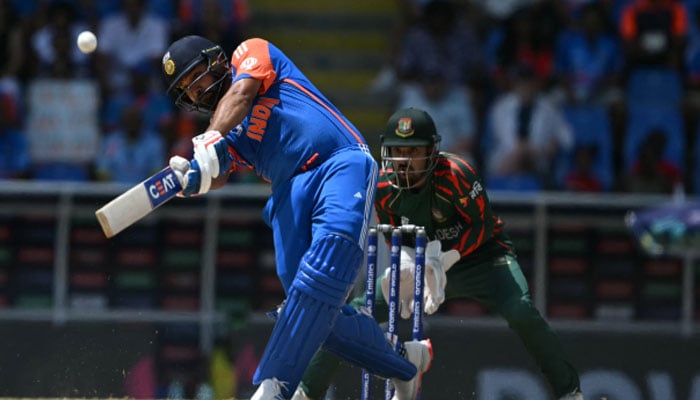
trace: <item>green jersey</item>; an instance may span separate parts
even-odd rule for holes
[[[579,390],[580,385],[578,373],[567,357],[556,335],[531,302],[527,281],[515,256],[511,241],[503,231],[504,224],[491,208],[488,197],[476,172],[467,162],[450,153],[440,153],[434,170],[421,191],[400,190],[392,185],[386,173],[392,175],[393,171],[383,171],[380,176],[375,203],[379,222],[392,225],[411,224],[424,226],[431,240],[440,239],[443,251],[455,249],[461,253],[461,260],[446,273],[445,300],[472,299],[496,314],[503,316],[512,330],[516,332],[552,387],[556,399]],[[302,387],[313,398],[323,398],[341,362],[326,351],[317,354],[303,377]],[[379,323],[387,321],[389,307],[378,284],[375,290],[375,317]],[[366,293],[351,300],[352,307],[360,307],[366,303]],[[415,246],[413,235],[403,235],[403,245]]]
[[[480,178],[472,166],[459,157],[451,153],[441,152],[438,157],[436,166],[423,187],[417,191],[396,188],[391,183],[384,170],[380,174],[375,203],[379,223],[397,226],[407,224],[412,224],[425,227],[429,240],[440,240],[443,252],[454,248],[460,252],[461,258],[457,265],[466,267],[478,264],[487,260],[514,253],[511,240],[503,231],[504,222],[492,211],[488,197]],[[415,247],[414,239],[405,236],[403,245]]]

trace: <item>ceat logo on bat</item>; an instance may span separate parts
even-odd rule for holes
[[[182,190],[180,183],[171,169],[167,167],[144,182],[145,187],[150,201],[153,208],[156,208],[171,198]]]

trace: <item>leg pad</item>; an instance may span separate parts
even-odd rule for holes
[[[282,308],[254,378],[254,383],[258,384],[265,379],[274,378],[286,383],[283,395],[287,398],[291,397],[312,357],[331,332],[347,295],[352,287],[361,266],[362,250],[357,244],[342,235],[330,234],[313,243],[301,261],[299,269],[291,286],[285,304]]]
[[[344,306],[332,332],[324,344],[324,349],[336,355],[353,364],[365,369],[374,375],[386,378],[391,377],[403,380],[409,380],[415,375],[417,371],[415,366],[396,352],[376,322],[372,317],[349,306]]]

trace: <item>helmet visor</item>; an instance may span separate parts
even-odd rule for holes
[[[400,189],[410,189],[421,187],[426,181],[429,175],[435,167],[437,158],[438,146],[426,146],[408,147],[408,149],[414,149],[416,151],[401,151],[398,149],[407,149],[406,147],[402,147],[382,146],[381,151],[382,168],[393,186]]]
[[[226,80],[229,76],[230,65],[227,58],[219,46],[201,52],[201,61],[192,64],[181,76],[177,81],[173,82],[168,90],[168,94],[174,99],[176,106],[189,111],[196,111],[205,114],[210,114],[214,111],[219,100],[223,95],[227,87]],[[181,87],[181,81],[193,71],[197,71],[199,65],[206,65],[206,69],[204,69],[191,80],[187,86]],[[206,86],[200,90],[203,82],[206,82]]]

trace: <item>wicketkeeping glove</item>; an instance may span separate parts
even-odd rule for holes
[[[441,242],[436,240],[428,243],[426,247],[425,261],[424,300],[424,311],[428,314],[433,314],[445,300],[445,288],[447,281],[446,272],[461,258],[458,250],[441,251]],[[402,318],[407,319],[412,315],[414,305],[415,249],[410,247],[402,246],[401,253],[399,293],[399,311]],[[381,281],[382,294],[387,302],[389,301],[389,291],[390,269],[387,269]]]
[[[399,294],[398,302],[399,304],[399,310],[401,318],[406,319],[410,318],[413,310],[414,275],[415,265],[415,249],[405,246],[401,246],[400,269]],[[390,287],[389,289],[391,268],[387,267],[381,280],[381,285],[382,293],[387,303],[389,303]]]
[[[446,252],[441,252],[441,242],[438,240],[428,242],[426,249],[426,259],[424,297],[424,309],[427,314],[433,314],[445,300],[445,289],[447,281],[446,272],[460,259],[460,255],[458,251],[453,249]]]

